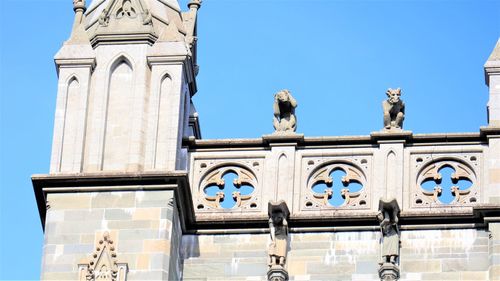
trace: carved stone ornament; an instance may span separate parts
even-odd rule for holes
[[[234,203],[231,206],[225,208],[241,208],[256,207],[254,192],[257,185],[257,180],[254,174],[245,168],[233,165],[219,167],[217,168],[206,175],[200,186],[200,192],[198,210],[223,209],[222,202],[229,200]],[[230,182],[226,182],[225,177],[229,174],[234,174],[234,179]],[[209,192],[209,188],[212,188],[217,187],[215,192]],[[243,192],[243,187],[247,188]]]
[[[282,200],[278,202],[269,201],[268,205],[268,209],[271,243],[268,249],[268,264],[269,268],[268,275],[268,280],[288,280],[288,275],[285,269],[286,259],[288,247],[288,221],[290,213],[285,201]]]
[[[104,8],[99,16],[98,20],[99,24],[99,25],[104,27],[108,26],[110,17],[109,18],[108,10],[105,8]]]
[[[382,102],[383,112],[384,130],[401,130],[403,127],[403,123],[405,115],[405,106],[404,102],[400,99],[401,93],[401,88],[393,89],[389,88],[386,92],[388,98]]]
[[[280,134],[295,133],[297,124],[295,113],[295,108],[297,107],[297,103],[289,91],[285,89],[280,91],[274,95],[274,103],[273,107],[274,111],[274,118],[273,123],[275,130],[275,134]]]
[[[419,172],[417,177],[416,186],[413,191],[412,202],[412,207],[427,207],[431,205],[466,205],[478,203],[479,193],[476,183],[477,179],[472,167],[462,162],[448,159],[443,159],[432,162],[422,167]]]
[[[387,199],[382,197],[379,202],[379,212],[378,210],[377,218],[380,224],[381,234],[381,256],[379,274],[381,280],[397,280],[399,277],[399,259],[400,237],[399,227],[398,226],[400,209],[397,200],[393,198]]]
[[[308,182],[308,188],[306,193],[304,206],[308,208],[328,208],[332,207],[343,208],[353,207],[360,208],[369,208],[368,203],[368,195],[366,191],[366,180],[363,172],[359,168],[346,163],[341,162],[337,163],[331,163],[318,169],[313,173]],[[337,205],[330,204],[330,200],[333,196],[342,197],[341,203]],[[344,175],[335,179],[332,176],[334,172],[340,172]],[[318,184],[324,187],[318,189]]]
[[[126,281],[128,272],[128,263],[118,263],[114,243],[111,239],[108,232],[105,232],[102,239],[99,241],[95,251],[87,264],[79,264],[79,281]]]
[[[267,275],[269,281],[285,281],[289,280],[288,272],[283,267],[279,266],[273,266],[268,270]]]

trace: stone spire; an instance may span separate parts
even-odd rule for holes
[[[493,50],[484,66],[485,74],[485,80],[486,84],[489,88],[489,99],[487,107],[488,109],[488,126],[493,127],[500,127],[500,38],[496,44]]]

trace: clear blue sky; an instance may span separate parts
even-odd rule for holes
[[[199,61],[198,92],[193,100],[200,114],[203,138],[254,138],[272,132],[272,111],[273,93],[284,88],[289,89],[298,101],[298,131],[308,136],[365,135],[382,128],[381,103],[388,87],[401,87],[407,107],[405,129],[418,133],[453,132],[478,132],[479,126],[486,125],[487,88],[484,84],[483,65],[500,35],[500,1],[457,0],[453,1],[415,1],[247,0],[204,0],[199,16]],[[1,94],[0,279],[39,279],[43,236],[30,180],[30,174],[48,173],[57,85],[53,56],[69,35],[73,19],[72,0],[0,0],[1,51],[0,84]],[[187,0],[180,2],[184,8]]]

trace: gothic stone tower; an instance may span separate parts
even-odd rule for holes
[[[500,42],[495,48],[485,65],[486,82],[489,87],[488,125],[473,133],[414,134],[402,129],[405,104],[398,100],[401,89],[387,91],[388,101],[384,101],[384,129],[365,136],[308,137],[295,133],[295,100],[287,90],[277,94],[274,106],[276,132],[255,139],[201,140],[196,111],[190,99],[196,92],[196,17],[201,1],[191,0],[188,12],[182,12],[176,0],[94,0],[87,9],[83,0],[74,0],[75,20],[71,36],[55,57],[59,81],[50,174],[32,177],[45,236],[41,279],[46,280],[403,280],[500,280]]]
[[[187,155],[180,145],[184,137],[200,138],[197,114],[190,99],[196,92],[196,16],[201,1],[194,0],[189,3],[189,11],[182,13],[176,0],[115,0],[93,1],[87,9],[84,0],[74,0],[75,19],[71,35],[55,57],[59,80],[50,171],[50,175],[33,177],[40,212],[45,231],[45,242],[42,271],[42,280],[73,280],[91,278],[106,280],[103,276],[118,274],[122,281],[128,271],[129,280],[177,280],[179,275],[178,245],[182,231],[193,218],[186,171]],[[129,249],[115,256],[116,246],[101,247],[107,240]],[[114,264],[126,260],[119,271]],[[186,214],[178,212],[178,205],[186,210]]]

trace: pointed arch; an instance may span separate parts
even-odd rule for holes
[[[391,149],[391,150],[388,151],[386,161],[386,195],[388,198],[396,196],[397,172],[397,162],[396,155],[395,151]]]
[[[77,76],[73,74],[68,77],[66,84],[66,99],[64,109],[64,118],[62,140],[60,165],[59,170],[62,172],[67,172],[74,171],[74,163],[76,159],[75,155],[79,148],[77,143],[78,139],[77,137],[78,133],[77,131],[79,127],[78,125],[80,121],[81,113],[80,115],[82,99],[84,98],[81,94],[81,86]]]
[[[103,156],[102,169],[112,171],[125,169],[127,165],[129,154],[129,149],[131,138],[131,114],[134,103],[134,73],[133,64],[129,58],[124,54],[119,54],[112,62],[109,66],[109,73],[107,94]]]
[[[161,79],[158,95],[159,101],[157,107],[156,134],[155,152],[154,163],[154,168],[164,168],[162,164],[165,162],[165,158],[168,153],[167,148],[169,147],[164,144],[168,141],[170,133],[168,124],[169,120],[169,101],[173,86],[173,81],[169,73],[164,73]]]

